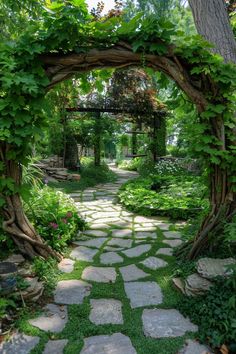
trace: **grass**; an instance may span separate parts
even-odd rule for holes
[[[119,267],[131,264],[138,264],[138,267],[151,275],[141,280],[142,282],[149,281],[156,281],[162,289],[164,301],[161,305],[145,307],[146,308],[174,308],[181,299],[182,295],[176,291],[172,285],[171,280],[172,275],[175,268],[175,257],[158,255],[158,257],[162,258],[168,262],[169,266],[153,271],[138,263],[146,258],[147,254],[131,259],[118,252],[124,258],[124,262],[115,266],[118,275],[115,284],[107,284],[92,282],[92,288],[90,296],[86,297],[82,305],[68,305],[69,320],[66,326],[62,332],[58,334],[54,334],[46,333],[28,324],[27,319],[34,317],[33,313],[25,312],[22,317],[18,322],[19,329],[29,335],[36,335],[40,337],[40,342],[36,348],[32,351],[32,354],[42,354],[45,343],[50,339],[68,339],[69,342],[64,351],[65,354],[72,354],[79,353],[83,346],[83,339],[90,336],[110,334],[120,332],[129,337],[138,354],[175,354],[183,345],[187,337],[191,338],[194,334],[187,334],[183,337],[159,339],[146,338],[143,333],[141,317],[144,308],[131,309],[129,302],[124,290],[124,283],[119,271]],[[95,325],[89,321],[90,305],[90,299],[100,299],[102,298],[113,298],[121,301],[123,305],[122,309],[124,321],[124,325]],[[82,272],[85,267],[91,265],[91,263],[77,261],[73,272],[69,274],[61,274],[58,280],[81,279]],[[157,231],[157,240],[148,240],[143,243],[152,242],[152,249],[148,252],[148,256],[153,256],[160,247],[165,247],[162,242],[163,236],[161,231]],[[103,252],[104,244],[95,257],[93,264],[95,266],[102,266],[99,261],[100,254]],[[111,240],[111,231],[107,240]]]
[[[106,166],[105,164],[98,167],[94,166],[91,164],[88,165],[82,166],[81,174],[80,172],[81,177],[80,181],[67,181],[67,180],[59,182],[50,182],[47,184],[51,187],[61,190],[66,193],[70,193],[78,191],[82,191],[88,188],[93,187],[98,184],[103,183],[113,182],[117,180],[117,175]]]

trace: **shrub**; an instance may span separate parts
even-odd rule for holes
[[[199,326],[199,337],[201,341],[209,343],[212,347],[218,348],[225,343],[229,348],[231,353],[235,353],[236,347],[236,272],[235,272],[228,280],[222,279],[218,280],[208,293],[203,296],[193,297],[195,298],[184,297],[178,305],[179,310],[186,316],[190,317],[191,320]]]
[[[55,250],[62,251],[68,242],[74,237],[78,230],[82,230],[84,228],[85,224],[84,220],[78,215],[78,212],[73,200],[61,191],[55,191],[51,188],[47,186],[44,186],[40,189],[36,187],[31,189],[31,196],[25,204],[26,213],[36,228],[38,232],[48,244],[54,248]]]
[[[50,258],[46,260],[38,257],[36,257],[35,259],[34,257],[33,269],[36,274],[39,278],[41,280],[44,282],[44,286],[47,294],[51,294],[52,291],[55,287],[59,273],[59,271],[57,267],[57,261],[54,259]]]

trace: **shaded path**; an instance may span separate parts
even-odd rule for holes
[[[84,216],[89,224],[89,228],[79,236],[70,255],[60,263],[59,268],[63,273],[54,294],[54,303],[48,305],[43,315],[29,321],[34,336],[19,335],[8,344],[5,352],[0,350],[0,353],[12,354],[16,353],[27,354],[34,347],[33,353],[56,354],[127,354],[174,354],[179,353],[186,339],[191,337],[191,333],[197,332],[197,327],[184,317],[174,308],[177,301],[181,295],[174,290],[171,283],[171,273],[174,263],[173,248],[181,243],[181,234],[175,230],[175,226],[162,218],[138,216],[124,210],[116,201],[116,194],[120,186],[130,178],[136,177],[136,173],[118,170],[113,168],[119,177],[115,183],[100,185],[72,195],[82,216]],[[204,353],[205,348],[190,340],[181,353]],[[24,351],[19,350],[19,344]]]

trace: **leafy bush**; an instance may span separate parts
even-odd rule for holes
[[[44,282],[45,289],[48,294],[51,294],[52,291],[55,287],[57,280],[59,272],[57,266],[57,261],[54,259],[50,258],[46,260],[38,257],[35,257],[33,265],[33,269],[36,274],[39,278],[41,280]]]
[[[204,342],[208,342],[211,346],[219,348],[221,345],[225,344],[231,349],[230,353],[235,353],[236,347],[236,272],[227,280],[223,279],[218,280],[206,295],[192,298],[184,297],[178,305],[179,310],[186,316],[190,317],[191,320],[199,326],[199,338]]]
[[[230,223],[225,223],[224,228],[224,242],[229,248],[233,248],[236,249],[236,216],[235,214]]]
[[[207,208],[208,202],[207,200],[203,198],[206,190],[199,177],[186,176],[180,177],[182,176],[153,176],[146,178],[139,178],[130,181],[123,185],[119,193],[119,198],[122,204],[126,206],[129,210],[146,215],[166,215],[175,218],[186,219],[203,209]]]
[[[54,191],[51,187],[45,186],[40,189],[36,187],[31,190],[31,197],[25,204],[26,213],[36,228],[39,234],[43,237],[46,242],[56,250],[62,251],[68,241],[70,241],[78,231],[83,229],[85,225],[84,220],[79,215],[73,200],[60,191]]]

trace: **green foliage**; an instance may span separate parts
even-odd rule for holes
[[[234,216],[231,221],[232,222],[226,222],[224,226],[224,233],[223,235],[224,243],[227,247],[228,245],[228,249],[234,249],[234,250],[236,254],[236,215],[234,215]]]
[[[59,273],[56,260],[51,258],[47,259],[47,260],[36,257],[33,262],[33,270],[39,278],[40,280],[44,282],[45,289],[47,293],[47,295],[51,294],[52,290],[54,289],[57,282],[58,277]]]
[[[32,221],[38,232],[49,245],[56,250],[63,251],[69,241],[75,236],[78,231],[83,229],[85,225],[84,220],[79,215],[76,207],[72,199],[60,191],[56,191],[45,185],[43,188],[34,187],[31,191],[31,198],[25,202],[25,209],[31,221]]]
[[[232,354],[235,350],[236,326],[236,272],[228,279],[219,279],[206,295],[192,298],[186,297],[179,302],[178,306],[180,310],[184,315],[189,317],[195,323],[199,325],[199,337],[201,341],[208,342],[213,347],[219,348],[221,345],[226,344],[232,350]]]
[[[9,309],[15,309],[16,307],[16,305],[14,301],[10,299],[0,297],[0,320],[1,320],[6,316]]]
[[[146,215],[166,215],[175,218],[187,219],[203,210],[207,210],[208,204],[206,197],[206,188],[201,177],[196,176],[186,171],[186,160],[182,159],[173,161],[165,160],[160,160],[157,164],[144,160],[139,167],[142,177],[129,181],[121,187],[119,194],[120,201],[130,210]]]

